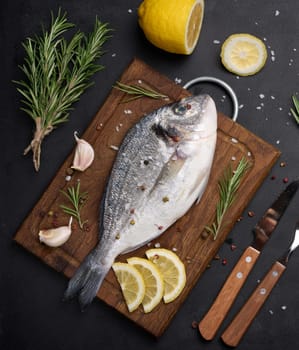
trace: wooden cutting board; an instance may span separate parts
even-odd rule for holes
[[[218,137],[215,157],[209,183],[201,202],[190,209],[188,213],[152,243],[151,248],[157,243],[162,247],[175,250],[186,266],[187,284],[179,298],[173,302],[166,305],[162,302],[149,314],[144,314],[141,307],[131,314],[127,311],[120,289],[112,270],[108,274],[97,296],[140,326],[155,336],[160,336],[164,331],[195,284],[224,241],[237,220],[279,156],[279,151],[238,124],[219,112],[218,119]],[[17,232],[15,240],[45,263],[70,278],[89,251],[96,245],[98,238],[99,203],[116,153],[110,146],[119,146],[128,129],[144,114],[169,102],[147,98],[126,102],[127,95],[114,88],[100,109],[82,137],[94,146],[95,159],[91,167],[82,173],[76,172],[71,176],[71,181],[66,181],[74,154],[74,150],[65,161],[47,189]],[[251,167],[242,181],[238,194],[238,198],[230,209],[226,219],[227,224],[215,241],[210,236],[204,240],[201,236],[205,226],[213,221],[218,195],[218,181],[222,176],[224,170],[230,163],[234,169],[243,155],[251,162]],[[65,190],[70,186],[75,186],[80,179],[81,191],[88,191],[88,198],[82,210],[82,219],[88,219],[88,225],[84,231],[75,226],[71,237],[61,248],[50,248],[40,243],[38,237],[38,230],[68,224],[68,218],[61,210],[60,205],[68,203],[59,190]],[[134,59],[121,77],[120,81],[129,84],[142,82],[169,96],[171,102],[188,95],[188,91],[154,70],[138,59]],[[129,256],[145,257],[144,252],[148,245],[134,252],[120,257],[116,260],[124,261]]]

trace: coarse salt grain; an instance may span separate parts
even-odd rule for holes
[[[218,40],[213,40],[213,43],[216,44],[220,44],[220,41]]]
[[[128,109],[126,109],[125,111],[124,109],[124,114],[128,114],[126,115],[131,114],[132,114],[132,110]]]
[[[259,94],[260,99],[264,99],[265,97],[265,95],[263,94]]]
[[[233,155],[231,158],[232,161],[235,161],[236,159],[235,155],[234,157]]]
[[[160,243],[155,243],[154,247],[155,245],[155,248],[160,248],[161,247]]]
[[[71,180],[71,176],[69,175],[65,177],[65,179],[66,181],[70,181]]]
[[[128,13],[132,13],[134,11],[132,9],[128,9]]]
[[[172,250],[172,251],[177,252],[177,248],[173,247]]]
[[[236,143],[234,144],[238,143],[238,140],[234,138],[231,138],[232,143]]]
[[[282,308],[281,309],[284,311],[288,308],[286,307],[288,306],[284,305],[280,307]]]
[[[177,77],[175,79],[175,83],[178,84],[180,84],[182,81],[182,79]]]
[[[110,145],[109,147],[113,150],[118,151],[119,149],[120,148],[114,145]]]
[[[275,11],[275,16],[278,16],[280,13],[280,11],[278,10]]]
[[[239,109],[241,109],[245,106],[242,104],[240,106],[239,104]]]

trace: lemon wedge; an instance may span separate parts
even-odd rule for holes
[[[164,292],[163,299],[165,303],[171,302],[177,298],[181,293],[186,283],[186,278],[185,267],[183,263],[176,254],[171,251],[167,249],[161,248],[154,248],[146,251],[145,253],[148,259],[154,263],[158,268],[163,276],[164,284]]]
[[[197,43],[201,29],[204,13],[204,0],[144,0],[138,8],[138,22],[146,37],[153,45],[168,52],[179,54],[184,54],[188,55],[192,53]]]
[[[127,259],[129,264],[134,266],[141,274],[143,278],[145,285],[145,293],[144,298],[142,301],[143,308],[145,313],[151,312],[161,301],[164,293],[164,286],[163,277],[160,272],[158,268],[149,260],[137,257],[134,257]]]
[[[265,46],[263,42],[258,38],[252,35],[248,34],[233,34],[228,37],[223,43],[220,56],[222,63],[227,70],[238,75],[243,76],[247,76],[255,74],[261,70],[264,66],[266,62],[267,58],[267,51]]]
[[[128,308],[129,312],[132,312],[138,308],[144,298],[145,294],[145,285],[142,276],[138,270],[133,266],[126,263],[117,262],[112,265],[112,268],[116,276],[121,288],[126,304]]]

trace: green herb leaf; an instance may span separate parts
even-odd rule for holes
[[[210,226],[206,226],[205,228],[207,232],[212,234],[215,240],[219,233],[222,228],[225,215],[230,207],[233,203],[242,178],[250,166],[248,161],[243,157],[240,161],[235,171],[233,171],[230,164],[227,169],[225,169],[223,176],[218,182],[219,196],[219,200],[216,207],[215,220]]]
[[[297,123],[298,125],[299,123],[299,100],[296,95],[293,95],[292,98],[295,109],[291,108],[291,112]]]
[[[41,143],[46,135],[59,125],[67,121],[74,102],[78,101],[82,93],[91,85],[90,78],[96,72],[103,69],[103,66],[94,62],[103,55],[102,46],[109,37],[108,25],[96,19],[93,31],[87,36],[79,31],[67,42],[63,35],[75,25],[67,21],[66,15],[59,10],[56,18],[52,15],[51,25],[49,31],[43,30],[41,35],[29,38],[23,43],[25,54],[24,64],[20,67],[26,79],[14,82],[18,85],[17,89],[22,96],[23,110],[34,120],[36,128],[33,138],[29,146],[25,149],[24,154],[32,150],[35,169],[38,170],[40,166]]]
[[[80,212],[82,207],[85,203],[87,199],[88,193],[86,192],[80,193],[80,183],[79,180],[76,187],[69,187],[66,192],[62,190],[61,192],[71,203],[73,207],[71,208],[65,205],[60,205],[60,206],[65,213],[72,216],[76,218],[78,222],[81,229],[83,229],[84,224],[89,220],[82,221],[81,217],[81,213]]]
[[[113,87],[119,90],[124,92],[129,95],[131,95],[134,97],[125,100],[125,103],[126,102],[143,97],[149,97],[155,99],[165,99],[169,98],[168,96],[158,92],[153,89],[149,87],[145,87],[140,85],[129,85],[119,82],[115,82],[117,83]]]

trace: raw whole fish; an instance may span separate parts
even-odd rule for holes
[[[89,304],[95,296],[116,257],[120,254],[135,250],[160,235],[170,226],[187,212],[194,202],[199,201],[207,185],[212,164],[216,142],[217,116],[215,104],[211,97],[207,95],[199,95],[185,98],[180,101],[160,108],[145,116],[129,130],[123,141],[113,166],[105,192],[103,196],[100,211],[100,234],[99,243],[84,260],[69,282],[65,295],[65,299],[70,299],[77,295],[82,309]]]

